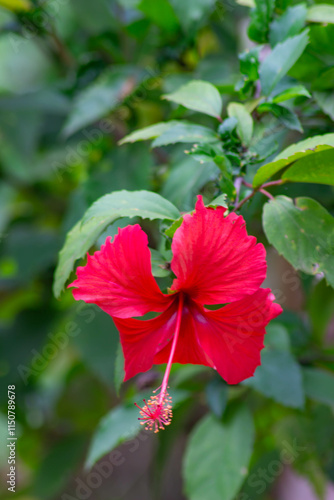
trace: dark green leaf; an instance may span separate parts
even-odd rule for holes
[[[248,35],[251,39],[260,43],[266,43],[268,40],[269,29],[269,25],[271,21],[274,10],[275,4],[275,0],[255,0],[255,8],[251,12],[251,22],[248,29]],[[247,5],[253,7],[254,3],[253,0],[250,2],[247,0]]]
[[[297,408],[302,408],[304,405],[304,396],[301,371],[299,365],[295,360],[291,353],[285,351],[266,349],[261,353],[261,365],[257,369],[254,376],[246,381],[246,385],[250,386],[270,398],[288,407]]]
[[[209,115],[221,120],[220,116],[222,109],[222,99],[217,89],[211,83],[198,80],[194,80],[184,85],[174,92],[173,93],[164,95],[163,98],[182,105],[187,108],[193,110]]]
[[[249,146],[252,137],[253,131],[253,120],[251,115],[243,104],[233,102],[229,104],[227,109],[229,117],[235,117],[238,121],[237,128],[237,132],[239,137],[241,141],[245,146]]]
[[[235,496],[245,478],[253,447],[254,433],[252,418],[250,413],[246,407],[242,407],[223,423],[211,415],[204,417],[196,426],[191,434],[185,456],[184,463],[185,493],[190,500],[201,500],[205,499],[216,500],[232,500]]]
[[[55,273],[54,286],[54,293],[57,298],[60,294],[62,289],[72,270],[76,260],[83,257],[99,236],[106,228],[109,224],[122,217],[139,217],[151,219],[162,219],[173,220],[179,218],[180,214],[176,208],[169,202],[156,193],[145,191],[129,191],[121,190],[104,196],[95,202],[88,210],[85,214],[82,220],[77,223],[68,234],[66,240],[65,244],[59,255],[59,262]]]
[[[181,25],[186,29],[192,28],[191,26],[200,22],[204,20],[207,15],[212,11],[217,0],[182,0],[182,3],[178,0],[170,0],[171,5],[172,5],[179,20]]]
[[[138,7],[152,22],[164,30],[169,31],[176,31],[179,25],[178,20],[173,9],[168,0],[160,0],[157,3],[156,0],[141,0]]]
[[[221,380],[215,378],[210,381],[206,387],[206,396],[208,403],[208,405],[213,414],[218,418],[221,418],[225,410],[228,398],[228,386]]]
[[[303,371],[304,382],[305,392],[307,396],[314,400],[328,405],[334,408],[334,374],[326,371],[314,368],[304,368]]]
[[[334,148],[320,152],[315,155],[305,157],[298,160],[290,167],[286,170],[281,179],[283,179],[295,182],[305,182],[310,183],[334,185]]]
[[[156,147],[165,146],[170,144],[181,143],[209,143],[216,142],[218,139],[217,135],[210,129],[206,127],[200,125],[196,125],[191,123],[183,122],[184,123],[179,123],[169,128],[153,141],[152,147]]]
[[[286,75],[289,70],[296,62],[302,54],[308,43],[308,29],[298,35],[288,38],[283,42],[277,44],[271,52],[260,65],[260,79],[262,90],[265,95],[269,95],[270,93],[281,79]]]
[[[268,240],[295,268],[312,275],[323,272],[329,284],[334,287],[334,219],[319,203],[309,198],[297,198],[294,203],[292,199],[284,196],[279,196],[265,204],[263,214],[263,227]]]
[[[120,68],[113,68],[105,71],[98,79],[81,93],[77,98],[63,130],[64,136],[69,136],[86,126],[91,124],[105,116],[119,105],[125,97],[131,93],[138,82],[138,72],[132,68],[124,67]]]
[[[114,408],[102,419],[97,428],[90,446],[85,464],[86,468],[90,468],[101,458],[106,454],[110,452],[120,444],[125,441],[132,439],[137,435],[141,428],[140,422],[138,420],[138,408],[134,405],[129,406],[118,406]]]

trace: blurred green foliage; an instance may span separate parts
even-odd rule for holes
[[[324,498],[328,481],[334,481],[334,301],[333,280],[334,231],[334,160],[334,4],[295,3],[288,0],[224,0],[48,0],[0,0],[0,288],[1,302],[0,415],[2,499],[12,498],[7,489],[7,385],[16,386],[18,497],[23,500],[53,499],[136,500],[164,499],[225,500],[276,499],[274,486],[282,480],[283,468],[289,466],[309,481],[317,497]],[[161,366],[120,386],[123,367],[117,332],[110,317],[94,306],[76,303],[68,290],[57,300],[52,293],[54,272],[67,234],[97,199],[110,194],[91,209],[102,219],[109,217],[100,229],[87,213],[83,223],[89,242],[73,238],[68,268],[57,267],[62,278],[54,288],[58,296],[75,264],[92,245],[97,247],[120,226],[139,221],[149,237],[154,273],[163,289],[169,285],[170,238],[178,225],[179,212],[192,211],[196,195],[201,192],[206,203],[240,207],[250,232],[267,245],[272,244],[286,260],[269,250],[269,283],[285,311],[269,328],[261,365],[255,377],[238,386],[227,386],[210,368],[173,365],[171,383],[175,406],[173,424],[157,437],[138,432],[137,410],[132,406],[160,383]],[[131,212],[117,212],[114,202],[120,190],[145,190],[162,195],[154,213],[134,220]],[[276,202],[268,204],[266,195],[257,191],[264,183],[282,179],[286,182],[268,187]],[[147,195],[137,202],[131,194],[127,198],[144,211]],[[264,468],[269,480],[259,475]]]

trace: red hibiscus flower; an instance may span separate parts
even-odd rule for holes
[[[248,235],[243,217],[232,213],[225,217],[225,208],[206,208],[200,195],[194,213],[185,215],[182,224],[176,231],[173,239],[171,268],[176,277],[168,294],[161,292],[151,272],[151,262],[147,236],[139,225],[128,226],[119,230],[113,241],[108,237],[104,245],[92,256],[88,256],[87,266],[77,268],[77,278],[70,286],[76,287],[73,291],[74,299],[97,305],[112,317],[119,332],[125,360],[125,381],[139,373],[149,370],[153,364],[168,363],[159,393],[150,399],[141,410],[143,424],[156,431],[169,423],[171,418],[170,398],[167,391],[169,373],[173,362],[205,365],[213,368],[230,384],[236,384],[253,375],[256,368],[260,363],[260,352],[264,345],[265,326],[282,311],[270,289],[259,288],[266,275],[265,248],[256,242],[256,238]],[[152,320],[140,320],[132,317],[145,315],[149,310],[161,313]],[[214,310],[207,309],[209,305],[222,305]]]

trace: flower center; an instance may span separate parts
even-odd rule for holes
[[[175,331],[170,352],[168,361],[159,394],[155,395],[155,394],[159,389],[153,391],[154,395],[147,401],[143,400],[146,405],[142,408],[135,403],[134,403],[140,410],[141,417],[139,418],[141,425],[146,425],[145,430],[154,430],[155,433],[164,428],[171,423],[172,415],[172,405],[171,407],[172,399],[168,392],[168,381],[179,335],[182,316],[182,312],[184,299],[182,293],[180,293]]]

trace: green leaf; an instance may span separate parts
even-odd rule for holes
[[[285,329],[278,325],[271,325],[265,338],[266,347],[261,354],[261,365],[257,368],[254,376],[244,381],[244,384],[253,388],[268,397],[285,406],[295,408],[303,408],[304,404],[304,394],[302,376],[300,367],[293,356],[289,351],[289,340],[288,335]]]
[[[280,153],[274,160],[274,161],[262,166],[257,172],[253,180],[253,186],[257,187],[261,185],[280,170],[289,165],[298,159],[306,156],[316,154],[321,151],[334,147],[334,134],[326,134],[321,136],[316,136],[299,142],[290,146]]]
[[[59,255],[59,262],[55,273],[54,286],[54,294],[58,298],[73,268],[75,261],[83,256],[95,242],[100,234],[113,222],[122,217],[138,217],[147,218],[152,220],[157,219],[173,221],[181,216],[176,207],[156,193],[143,190],[139,191],[129,191],[123,190],[111,193],[104,196],[95,202],[87,211],[82,220],[77,223],[68,234],[66,240],[65,244]]]
[[[84,363],[105,383],[112,387],[115,379],[115,365],[117,350],[119,343],[119,334],[110,316],[102,312],[98,307],[93,304],[88,304],[80,303],[74,320],[80,333],[74,336],[71,342],[78,350]]]
[[[79,435],[72,435],[60,438],[53,445],[48,448],[47,453],[39,463],[39,466],[36,472],[36,481],[34,481],[33,494],[36,498],[42,498],[46,500],[55,497],[60,497],[60,493],[66,486],[71,477],[80,464],[85,448],[85,439]]]
[[[314,368],[304,368],[303,371],[304,382],[305,392],[307,396],[316,401],[329,405],[334,409],[334,374],[326,371]]]
[[[252,137],[253,131],[253,120],[251,114],[247,110],[243,104],[233,102],[229,104],[227,109],[229,117],[235,117],[238,121],[237,128],[237,132],[239,137],[244,145],[247,146],[249,145]]]
[[[152,272],[153,276],[158,277],[165,277],[169,275],[170,273],[166,267],[165,267],[167,263],[166,261],[158,251],[150,248],[151,258]]]
[[[316,101],[324,113],[327,114],[334,122],[334,92],[332,91],[314,91],[313,95]]]
[[[215,179],[219,173],[219,169],[213,162],[209,162],[202,164],[193,160],[190,158],[186,158],[185,160],[175,166],[172,170],[162,189],[162,195],[176,205],[180,210],[185,211],[192,210],[194,205],[193,202],[195,197],[203,186],[211,180]]]
[[[218,90],[210,83],[198,80],[194,80],[182,86],[176,91],[172,93],[164,95],[163,98],[181,105],[189,109],[203,113],[214,117],[221,121],[220,115],[222,110],[222,99]]]
[[[0,0],[0,7],[4,7],[14,12],[24,12],[32,10],[34,6],[30,1],[26,0]]]
[[[175,120],[165,122],[161,122],[144,128],[136,131],[126,136],[121,140],[119,142],[120,145],[127,143],[133,143],[138,141],[142,141],[152,139],[154,139],[158,137],[166,131],[178,124],[183,123]]]
[[[280,103],[290,99],[295,98],[300,96],[311,97],[311,95],[306,88],[302,85],[297,85],[293,87],[291,87],[275,95],[272,100],[275,103]]]
[[[181,122],[171,127],[166,130],[158,137],[152,142],[152,147],[156,147],[165,146],[170,144],[181,143],[210,143],[218,141],[218,137],[215,132],[208,128],[203,126],[185,122]]]
[[[173,32],[177,30],[179,25],[178,20],[173,9],[168,0],[159,0],[159,3],[155,0],[141,0],[138,7],[151,21],[162,29],[166,31]]]
[[[250,386],[266,396],[285,406],[295,408],[304,408],[304,396],[300,366],[295,360],[291,353],[282,351],[266,350],[261,355],[261,366],[258,367],[253,378],[249,379],[245,385]]]
[[[323,272],[329,284],[334,288],[334,218],[318,203],[314,200],[309,198],[297,198],[294,203],[292,199],[284,196],[279,196],[264,205],[263,218],[263,227],[268,240],[292,265],[296,269],[311,275]]]
[[[138,420],[138,410],[136,406],[133,405],[129,406],[118,406],[112,409],[100,422],[94,434],[88,453],[85,465],[86,468],[90,468],[101,458],[106,454],[110,452],[120,444],[135,437],[137,435],[141,428],[140,422]]]
[[[257,107],[259,112],[264,112],[268,111],[278,118],[280,122],[287,127],[293,130],[298,130],[296,131],[302,132],[303,130],[298,118],[295,113],[288,108],[282,105],[277,104],[268,102],[269,103],[264,103]]]
[[[105,71],[96,81],[81,92],[74,102],[74,106],[63,129],[63,134],[67,137],[87,126],[102,118],[117,107],[134,89],[139,80],[137,71],[132,68],[124,67],[118,68],[116,67]]]
[[[328,150],[322,151],[315,155],[305,157],[298,160],[290,167],[286,170],[282,176],[282,179],[297,182],[303,182],[310,183],[334,185],[334,147]]]
[[[277,84],[287,73],[300,57],[308,43],[308,30],[304,30],[301,34],[288,38],[283,42],[277,44],[271,52],[264,60],[261,64],[259,71],[262,90],[265,95],[269,95]]]
[[[307,21],[318,23],[322,23],[327,25],[329,23],[334,23],[334,6],[329,4],[317,4],[309,7],[307,13]]]
[[[187,30],[190,29],[193,25],[205,20],[206,16],[212,11],[215,5],[216,0],[182,0],[182,2],[178,0],[170,0],[171,5],[172,5],[181,25]]]
[[[227,404],[228,396],[228,387],[226,383],[224,383],[222,379],[214,378],[207,384],[206,389],[206,396],[209,408],[212,412],[217,418],[221,418],[223,414]]]
[[[124,358],[121,344],[119,343],[117,348],[115,364],[114,377],[114,383],[117,395],[121,394],[120,393],[120,390],[123,382],[125,373],[124,368]]]
[[[247,469],[253,448],[254,432],[252,418],[248,409],[243,406],[223,423],[211,415],[204,417],[195,427],[191,434],[185,455],[184,466],[185,493],[190,500],[201,500],[205,499],[216,500],[233,500],[247,474]]]
[[[270,26],[270,33],[269,37],[271,45],[274,46],[278,43],[282,42],[288,38],[298,34],[304,26],[306,21],[307,9],[304,3],[289,7],[283,14],[272,22]]]

